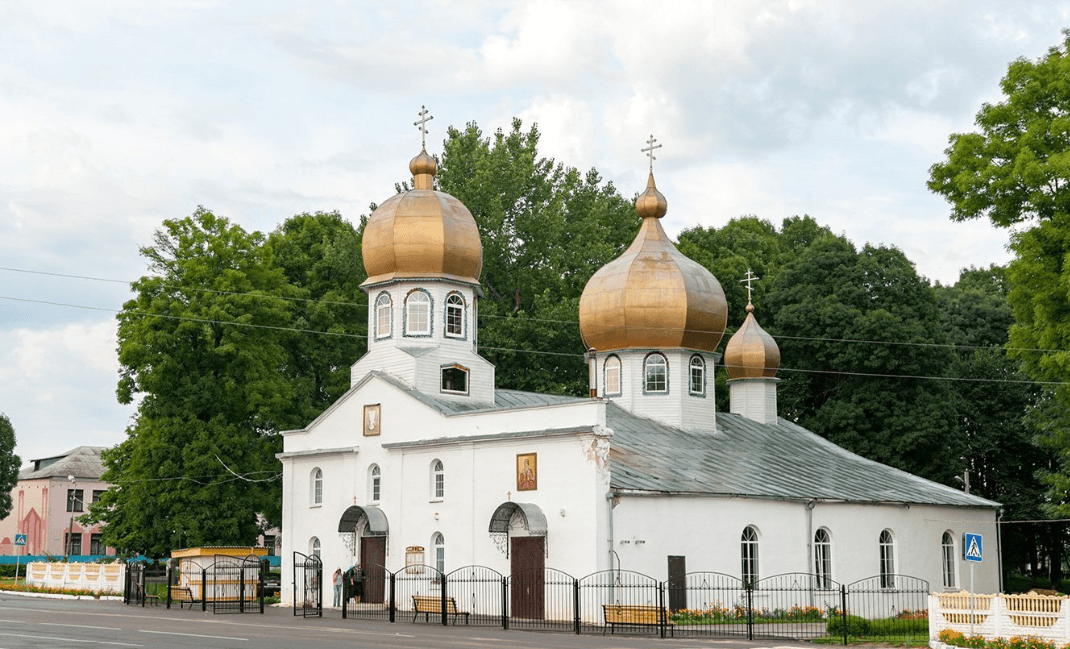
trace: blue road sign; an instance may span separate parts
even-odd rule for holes
[[[983,558],[983,539],[981,534],[965,533],[963,542],[964,554],[965,561],[982,562]]]
[[[15,534],[14,546],[25,546],[27,542],[27,536],[24,534]]]

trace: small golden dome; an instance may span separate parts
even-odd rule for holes
[[[667,201],[657,190],[651,172],[646,191],[636,200],[636,211],[643,219],[639,233],[625,253],[596,272],[587,283],[581,296],[579,308],[581,334],[587,347],[602,351],[633,348],[686,348],[712,352],[716,349],[723,335],[727,319],[727,305],[722,287],[710,271],[678,251],[664,231],[659,220],[667,211]]]
[[[754,306],[749,302],[746,309],[748,314],[743,324],[730,339],[726,346],[724,354],[724,363],[730,379],[761,378],[770,378],[775,376],[780,362],[780,351],[772,336],[762,329],[753,315]]]
[[[436,160],[423,149],[409,164],[414,180],[414,189],[392,197],[380,205],[370,216],[363,232],[362,253],[368,279],[361,285],[369,285],[394,279],[413,278],[444,278],[478,285],[482,264],[482,247],[478,228],[470,211],[455,197],[433,189],[433,179],[438,167]]]

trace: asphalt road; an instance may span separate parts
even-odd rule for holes
[[[140,608],[109,601],[36,598],[0,591],[0,649],[121,649],[125,647],[152,649],[191,648],[231,649],[348,649],[366,647],[390,649],[515,648],[606,649],[715,647],[721,649],[770,649],[778,647],[813,647],[807,644],[726,639],[699,639],[582,635],[473,627],[342,619],[338,610],[324,610],[324,618],[294,618],[291,609],[271,607],[263,614],[217,615],[210,612],[154,606]]]

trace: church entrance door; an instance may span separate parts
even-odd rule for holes
[[[361,601],[365,603],[379,604],[384,602],[384,597],[386,550],[386,537],[361,537],[361,566],[364,572],[363,591]]]
[[[545,539],[541,537],[512,537],[511,542],[511,617],[530,619],[544,619],[545,601]]]

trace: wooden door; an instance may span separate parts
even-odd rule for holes
[[[674,612],[683,609],[687,609],[686,572],[686,562],[684,556],[674,556],[670,555],[668,558],[668,583],[669,609]]]
[[[545,563],[544,537],[518,537],[511,539],[511,617],[530,619],[544,619],[545,601]]]
[[[361,567],[363,571],[363,589],[361,601],[367,603],[384,603],[386,547],[386,537],[361,537]]]

